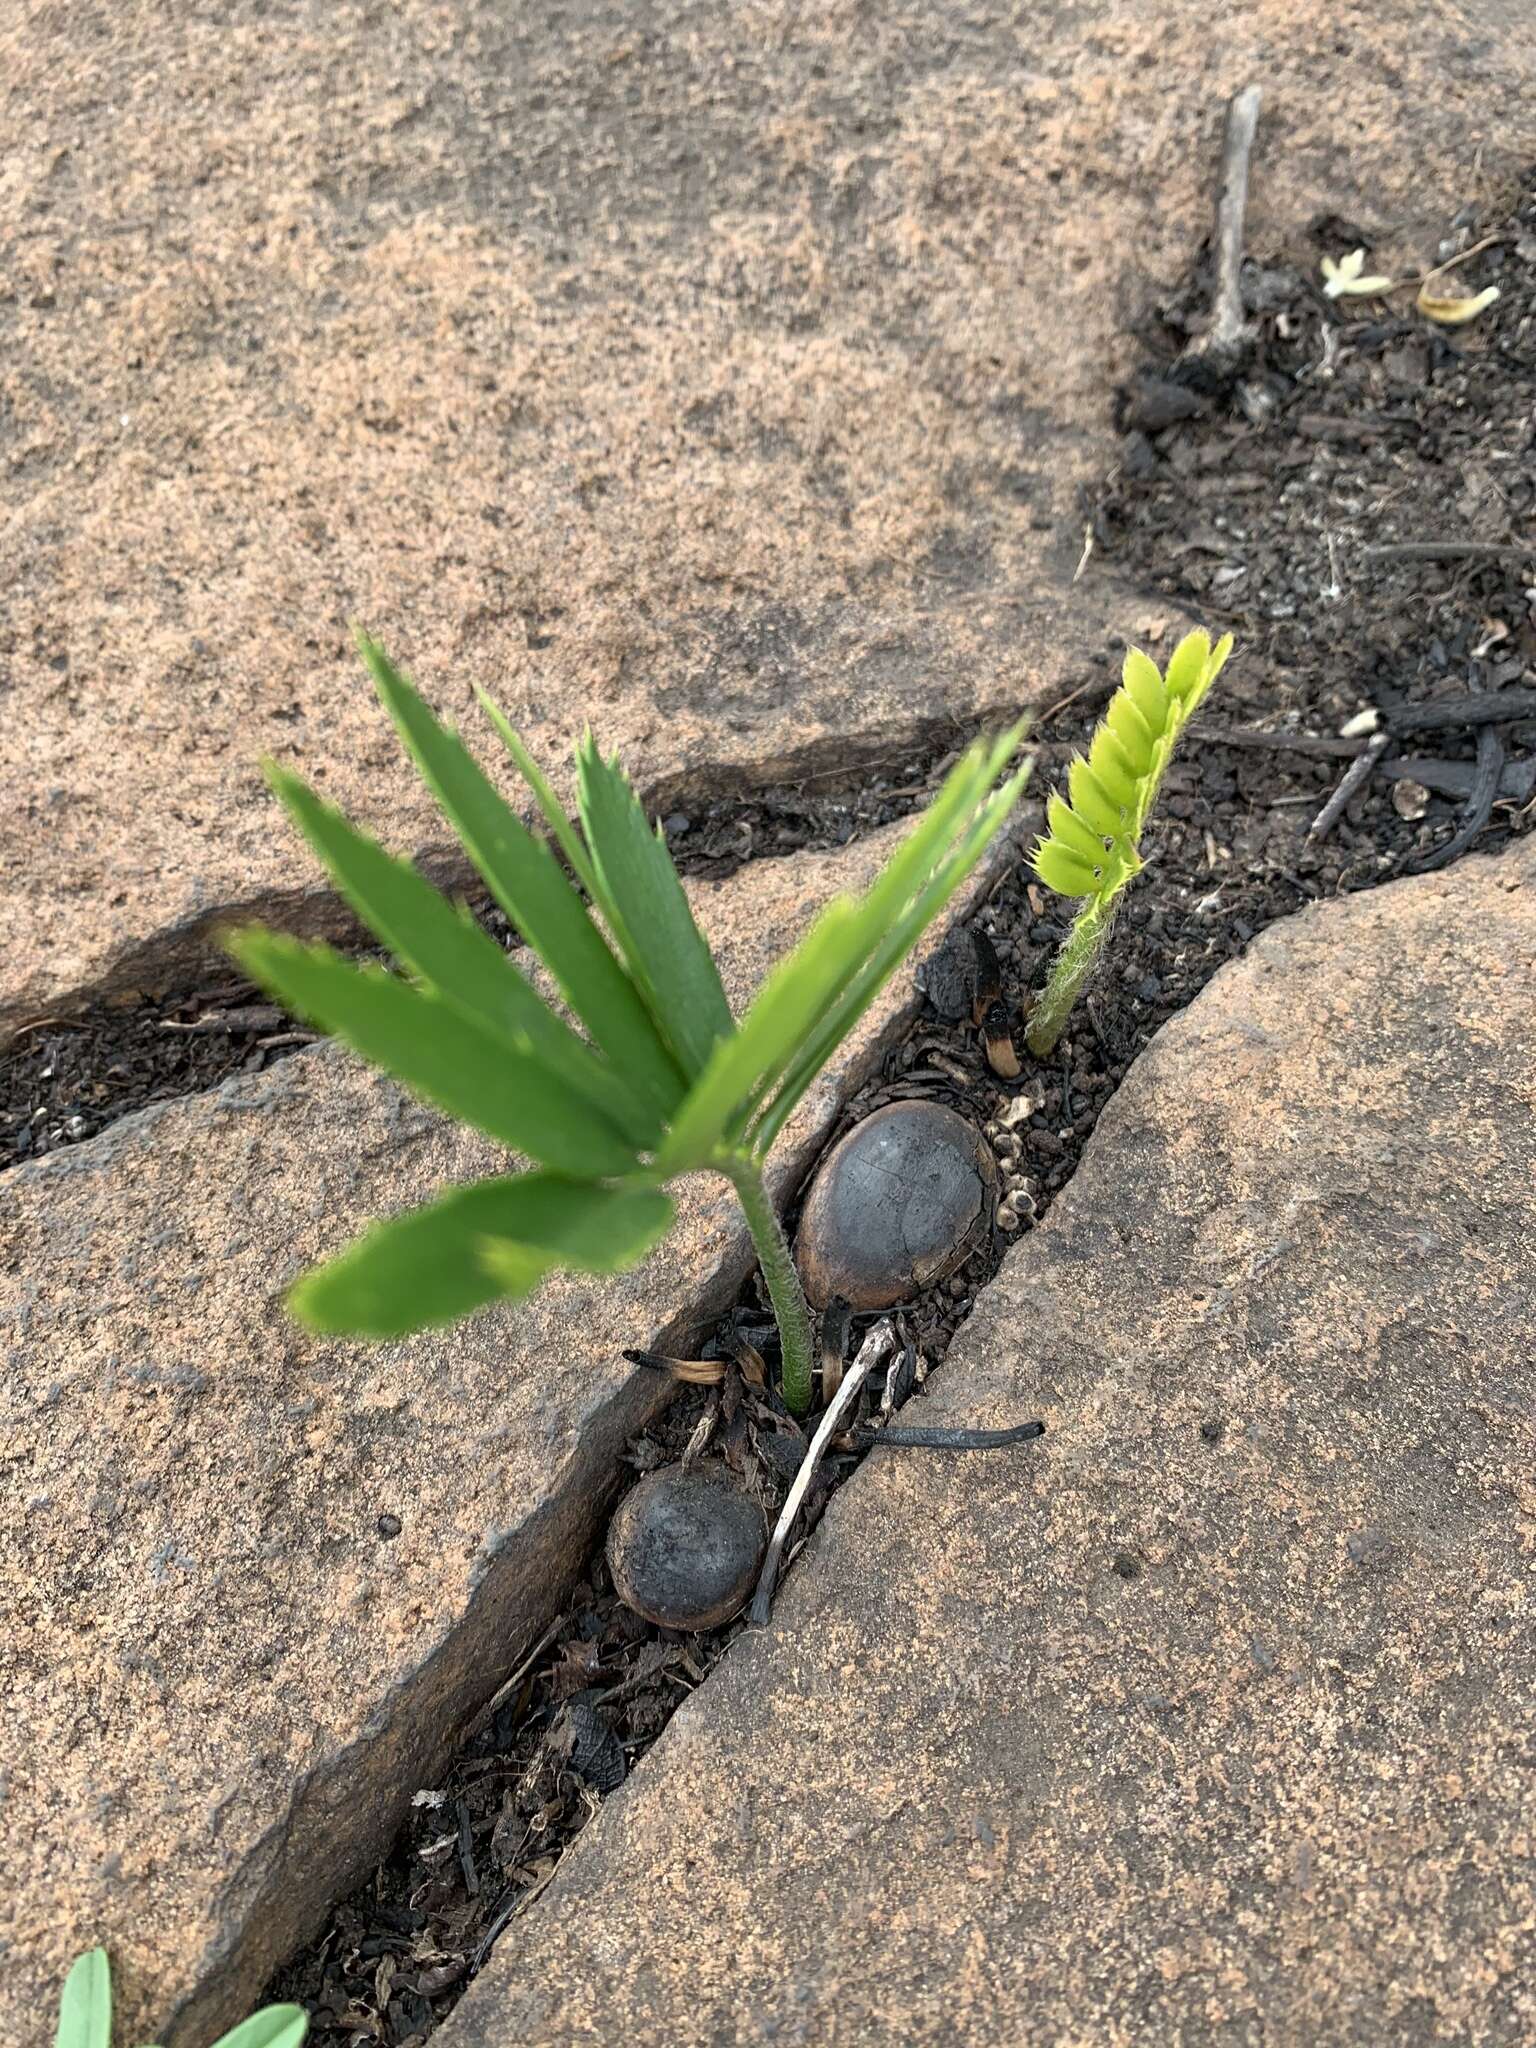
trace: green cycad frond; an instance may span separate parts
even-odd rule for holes
[[[1084,900],[1048,983],[1031,1016],[1027,1034],[1031,1049],[1042,1056],[1055,1046],[1073,1004],[1109,933],[1117,897],[1141,870],[1140,839],[1179,736],[1215,680],[1233,647],[1230,633],[1213,647],[1207,634],[1197,630],[1179,643],[1164,672],[1140,649],[1127,652],[1122,681],[1092,739],[1087,757],[1077,756],[1069,767],[1067,797],[1055,792],[1048,801],[1046,834],[1038,841],[1030,862],[1036,874],[1055,893]]]
[[[255,981],[431,1102],[539,1167],[448,1192],[430,1205],[386,1220],[297,1284],[291,1304],[311,1328],[392,1337],[530,1293],[554,1269],[617,1272],[645,1257],[674,1220],[666,1182],[703,1168],[752,1185],[778,1132],[848,1031],[982,856],[1022,790],[1028,763],[999,784],[1023,729],[971,746],[864,897],[837,899],[768,978],[738,1025],[665,843],[615,759],[604,759],[589,734],[576,752],[577,815],[569,817],[506,717],[481,696],[554,842],[535,837],[469,752],[372,640],[359,641],[381,699],[490,893],[548,971],[570,1013],[561,1015],[503,951],[405,861],[387,852],[286,770],[271,770],[273,786],[344,894],[403,970],[392,974],[257,928],[228,934],[226,943]],[[802,1409],[809,1398],[809,1331],[785,1331],[785,1397]],[[787,1312],[764,1261],[782,1328]]]

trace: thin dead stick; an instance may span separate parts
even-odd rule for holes
[[[1409,872],[1423,874],[1445,866],[1469,848],[1489,822],[1504,763],[1503,744],[1492,724],[1479,729],[1474,783],[1462,815],[1462,821],[1453,837],[1441,846],[1407,864]]]
[[[1391,734],[1377,733],[1367,743],[1363,751],[1348,767],[1333,793],[1312,822],[1307,835],[1310,841],[1320,842],[1336,825],[1349,803],[1368,781],[1391,743]]]
[[[1000,1429],[979,1429],[914,1426],[889,1426],[882,1428],[861,1428],[850,1432],[856,1447],[872,1449],[884,1444],[896,1448],[919,1448],[964,1451],[1003,1448],[1039,1438],[1045,1433],[1045,1424],[1038,1419],[1024,1424]]]
[[[872,1368],[898,1346],[892,1321],[884,1317],[866,1336],[837,1393],[822,1416],[773,1531],[747,1618],[752,1626],[768,1625],[782,1554],[817,1467]]]
[[[474,1718],[467,1732],[471,1738],[487,1727],[501,1706],[512,1696],[538,1660],[557,1638],[562,1627],[563,1617],[557,1617],[544,1630],[511,1673],[497,1689],[492,1697]]]
[[[14,1040],[34,1031],[44,1029],[83,1030],[88,1028],[84,1021],[59,1017],[44,1016],[26,1020],[17,1026],[11,1034],[11,1039]]]
[[[558,1868],[557,1858],[534,1884],[518,1892],[497,1914],[482,1936],[470,1961],[470,1971],[475,1974],[482,1967],[496,1940],[513,1918],[518,1917],[536,1901],[553,1879]]]
[[[1470,247],[1414,278],[1406,279],[1404,283],[1425,285],[1435,278],[1463,264],[1493,245],[1509,239],[1504,233],[1496,232],[1486,236]]]
[[[1215,283],[1210,327],[1188,354],[1214,355],[1236,361],[1248,336],[1240,279],[1251,159],[1261,100],[1261,88],[1250,84],[1233,96],[1227,110],[1218,195],[1215,237]]]
[[[1536,717],[1536,690],[1501,690],[1452,696],[1423,703],[1390,707],[1381,714],[1388,727],[1396,731],[1452,730],[1463,727],[1505,723]]]
[[[1291,752],[1319,758],[1358,759],[1370,744],[1369,740],[1269,733],[1258,730],[1210,728],[1205,735],[1211,743],[1235,747]],[[1472,764],[1429,758],[1404,756],[1381,760],[1378,771],[1386,781],[1415,781],[1438,793],[1466,798],[1476,777]],[[1502,800],[1525,802],[1536,790],[1536,761],[1506,762],[1502,770],[1497,795]],[[1440,721],[1447,726],[1476,724],[1477,720],[1464,718]]]
[[[1057,700],[1036,716],[1036,726],[1042,726],[1085,695],[1094,690],[1106,691],[1112,686],[1102,677],[1093,677],[1081,684],[1061,698]]]
[[[1366,545],[1361,550],[1362,559],[1370,562],[1393,561],[1425,561],[1471,559],[1497,559],[1520,560],[1536,557],[1536,543],[1529,545],[1447,540]]]
[[[225,1010],[210,1010],[190,1022],[163,1018],[156,1027],[162,1032],[192,1034],[222,1034],[234,1035],[273,1031],[285,1022],[284,1012],[274,1006],[253,1005]]]

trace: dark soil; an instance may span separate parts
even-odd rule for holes
[[[88,1139],[122,1116],[157,1102],[211,1089],[235,1074],[256,1071],[312,1039],[249,983],[228,978],[152,1003],[94,1006],[79,1013],[27,1021],[0,1059],[0,1169]]]
[[[1147,377],[1122,396],[1123,458],[1091,512],[1097,559],[1147,591],[1150,642],[1167,654],[1173,603],[1238,636],[1239,651],[1202,722],[1206,738],[1173,764],[1149,839],[1149,868],[1128,901],[1105,968],[1051,1063],[1034,1063],[1022,1045],[1022,1008],[1063,934],[1062,909],[1020,867],[1003,877],[976,922],[993,939],[1023,1073],[1000,1081],[970,1020],[954,946],[927,962],[924,1011],[831,1136],[885,1103],[911,1096],[947,1102],[985,1127],[1003,1166],[1006,1220],[960,1273],[898,1313],[917,1358],[917,1393],[1014,1237],[1047,1212],[1120,1080],[1149,1037],[1265,926],[1310,901],[1372,886],[1432,860],[1456,832],[1462,799],[1373,778],[1321,841],[1308,829],[1348,760],[1220,741],[1235,726],[1330,737],[1358,711],[1529,685],[1536,656],[1536,558],[1521,558],[1536,500],[1536,182],[1494,223],[1460,222],[1454,246],[1496,231],[1502,239],[1458,273],[1466,291],[1497,281],[1503,298],[1471,331],[1440,333],[1416,317],[1322,300],[1311,273],[1251,265],[1247,281],[1259,336],[1243,381],[1169,428],[1144,429],[1206,304],[1203,276],[1170,294],[1147,329]],[[641,1623],[616,1601],[599,1549],[571,1603],[505,1688],[439,1786],[423,1789],[390,1855],[270,1991],[308,2004],[317,2048],[367,2041],[412,2048],[445,2016],[499,1934],[541,1891],[562,1852],[744,1625],[684,1638]],[[775,1505],[787,1482],[794,1427],[733,1368],[719,1390],[687,1389],[630,1455],[639,1472],[677,1457],[701,1435]],[[1073,704],[1041,729],[1041,785],[1082,745],[1117,678],[1107,658]],[[1496,543],[1512,553],[1435,560],[1370,557],[1368,548],[1428,539]],[[1401,744],[1467,774],[1476,748],[1472,727],[1453,725]],[[772,1333],[753,1290],[709,1349],[728,1357],[746,1334],[772,1359]],[[1489,852],[1529,828],[1535,805],[1502,800],[1475,843]],[[1536,721],[1513,717],[1498,728],[1510,764],[1536,754]],[[830,1492],[858,1459],[835,1455],[797,1534],[802,1543]],[[1338,253],[1367,239],[1344,223],[1318,228],[1317,249]],[[747,833],[735,811],[695,823],[719,846]],[[783,829],[771,807],[746,820],[754,836]],[[920,802],[931,773],[900,793]],[[875,1318],[854,1318],[850,1347]]]
[[[1465,216],[1424,262],[1435,262],[1492,237],[1492,244],[1447,276],[1443,288],[1469,294],[1494,283],[1501,299],[1467,327],[1437,328],[1414,311],[1412,291],[1385,300],[1324,299],[1318,270],[1250,264],[1244,279],[1258,341],[1237,389],[1223,397],[1190,392],[1177,357],[1197,328],[1206,297],[1203,278],[1169,293],[1145,328],[1146,371],[1121,398],[1121,459],[1092,515],[1096,557],[1155,596],[1174,599],[1213,629],[1234,631],[1241,657],[1219,686],[1208,724],[1254,719],[1274,728],[1333,734],[1360,710],[1530,684],[1536,656],[1536,173],[1493,219]],[[1455,806],[1435,798],[1405,842],[1386,783],[1378,780],[1348,816],[1366,834],[1300,866],[1327,888],[1370,880],[1359,861],[1391,873],[1448,835]],[[1260,850],[1300,846],[1306,822],[1275,811],[1267,768],[1245,785],[1272,811],[1259,834]],[[1471,762],[1471,732],[1405,736],[1403,753]],[[1369,243],[1360,229],[1329,219],[1312,230],[1317,257]],[[1146,425],[1167,410],[1170,390],[1202,410],[1162,430]],[[1536,725],[1528,718],[1503,734],[1510,752],[1530,755]],[[1255,848],[1251,829],[1232,850],[1246,862]]]

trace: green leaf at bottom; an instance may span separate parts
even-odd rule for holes
[[[99,1947],[80,1955],[68,1972],[61,1995],[55,2048],[110,2048],[112,2004],[110,1967],[106,1951]]]
[[[307,2032],[308,2016],[303,2007],[295,2004],[278,2004],[263,2008],[220,2037],[212,2048],[300,2048]]]

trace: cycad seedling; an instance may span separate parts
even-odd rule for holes
[[[1162,674],[1149,656],[1134,648],[1126,655],[1122,681],[1093,737],[1087,758],[1076,756],[1069,769],[1069,800],[1057,792],[1047,802],[1047,835],[1038,842],[1031,863],[1037,876],[1058,894],[1084,900],[1025,1028],[1028,1046],[1039,1057],[1052,1051],[1109,935],[1119,895],[1143,868],[1138,845],[1176,740],[1225,663],[1233,643],[1230,633],[1213,648],[1206,632],[1194,632],[1182,639]]]
[[[61,1995],[55,2048],[111,2048],[112,2020],[112,1993],[110,1963],[105,1950],[98,1947],[79,1956],[67,1974]],[[213,2048],[301,2048],[309,2024],[305,2010],[294,2003],[266,2006],[220,2037]]]
[[[501,712],[482,698],[552,837],[537,838],[506,804],[466,748],[371,641],[360,637],[361,652],[410,753],[495,900],[557,984],[575,1026],[542,999],[516,963],[468,916],[284,769],[269,765],[268,778],[344,895],[405,971],[401,976],[256,927],[230,935],[229,949],[255,981],[423,1097],[533,1162],[531,1169],[475,1183],[379,1225],[298,1283],[290,1300],[300,1319],[318,1330],[391,1338],[532,1292],[555,1267],[607,1274],[639,1262],[673,1222],[667,1183],[694,1170],[724,1174],[740,1198],[780,1329],[785,1403],[798,1414],[810,1406],[812,1346],[809,1311],[762,1174],[767,1153],[806,1090],[903,959],[979,861],[1020,795],[1029,763],[995,786],[1016,752],[1022,727],[971,747],[865,896],[834,899],[802,942],[774,969],[738,1026],[667,849],[615,761],[603,759],[589,737],[577,751],[577,820],[570,819]]]

